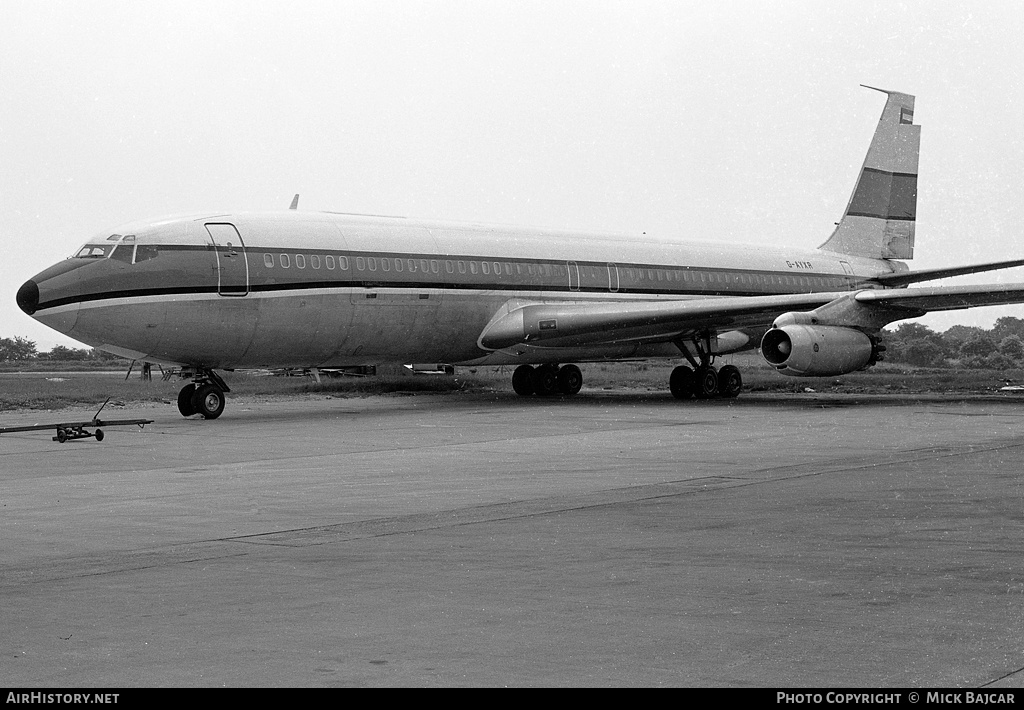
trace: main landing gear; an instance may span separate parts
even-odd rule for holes
[[[736,366],[726,365],[718,369],[712,366],[710,357],[700,359],[706,364],[700,364],[690,356],[692,368],[684,365],[676,367],[671,373],[669,387],[674,397],[683,400],[692,399],[736,398],[741,391],[743,385],[741,372]],[[531,396],[574,395],[580,391],[583,379],[580,369],[574,365],[559,366],[548,364],[539,366],[522,365],[516,368],[512,376],[513,390],[521,396]]]
[[[231,391],[224,380],[211,370],[199,370],[191,373],[193,382],[183,387],[178,394],[177,405],[180,413],[186,417],[196,414],[200,414],[206,419],[215,419],[221,415],[225,406],[225,393]],[[190,374],[183,373],[184,378]]]
[[[546,364],[539,366],[521,365],[513,372],[512,385],[515,392],[522,396],[528,396],[534,394],[541,396],[549,396],[558,394],[567,395],[576,395],[582,387],[583,377],[580,368],[574,365],[565,365],[560,367],[554,364]]]
[[[687,366],[678,366],[672,371],[669,384],[671,393],[678,399],[686,400],[691,398],[704,399],[737,397],[742,389],[742,377],[739,369],[732,365],[727,365],[717,370],[711,365],[697,366],[694,370]]]
[[[740,370],[732,365],[726,365],[717,370],[713,365],[714,357],[711,353],[710,335],[705,333],[702,337],[694,337],[692,341],[699,357],[699,361],[691,354],[690,349],[684,344],[678,341],[677,345],[692,367],[678,366],[671,372],[669,385],[671,393],[678,399],[686,400],[692,397],[697,399],[736,398],[742,389],[742,378]]]

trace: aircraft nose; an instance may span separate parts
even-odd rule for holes
[[[22,285],[18,291],[16,297],[16,301],[19,307],[27,314],[31,316],[36,312],[39,302],[39,289],[37,283],[33,280],[29,280]]]

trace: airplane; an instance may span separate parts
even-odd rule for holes
[[[736,365],[714,366],[719,356],[758,348],[771,367],[790,376],[835,376],[866,368],[883,358],[879,333],[886,324],[936,311],[1024,302],[1024,284],[910,287],[919,282],[1024,265],[1024,259],[914,271],[903,262],[914,257],[920,126],[913,123],[914,96],[877,88],[888,97],[845,212],[830,236],[818,249],[701,243],[636,235],[598,234],[299,210],[297,194],[289,209],[276,212],[205,214],[132,223],[92,238],[72,256],[33,277],[20,287],[15,300],[26,314],[73,339],[126,358],[179,367],[186,380],[176,402],[182,416],[220,417],[229,387],[217,371],[253,368],[318,368],[430,362],[472,366],[515,365],[510,384],[519,396],[574,395],[582,388],[582,370],[573,363],[664,358],[686,361],[672,369],[668,389],[679,400],[737,397],[743,377]]]

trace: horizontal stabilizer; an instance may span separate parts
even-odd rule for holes
[[[1002,269],[1024,266],[1024,259],[1013,260],[959,267],[899,272],[890,274],[884,274],[873,278],[873,280],[887,287],[899,287],[914,283]]]
[[[888,290],[867,290],[858,292],[855,297],[857,302],[866,306],[888,307],[929,312],[964,309],[973,307],[1015,304],[1024,302],[1024,283],[998,284],[978,286],[950,286],[915,288]]]

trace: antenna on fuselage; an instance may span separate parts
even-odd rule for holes
[[[298,193],[294,195],[293,199],[289,208],[291,210],[297,210],[298,203],[299,199],[299,195]]]

